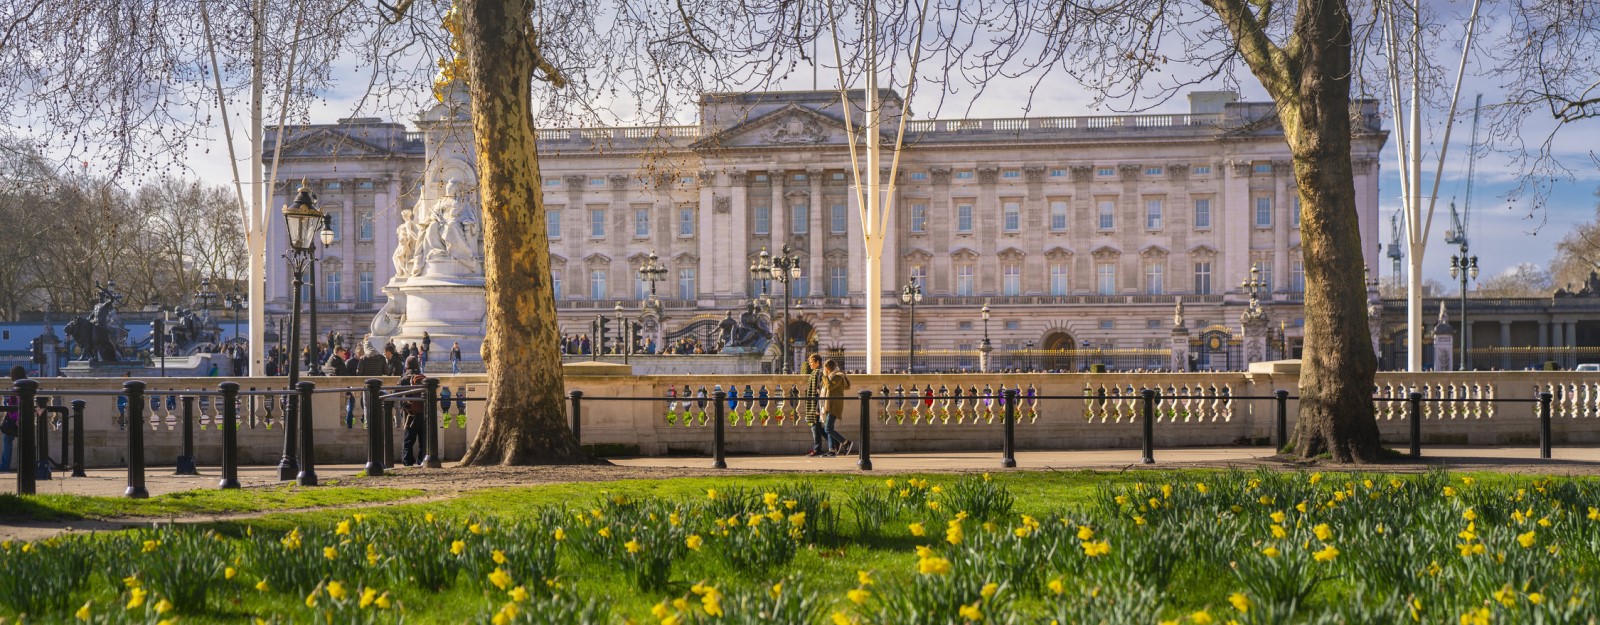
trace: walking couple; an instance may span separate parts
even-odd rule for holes
[[[805,373],[808,377],[807,397],[818,398],[803,401],[806,420],[811,428],[814,444],[807,456],[817,456],[830,457],[838,455],[849,455],[854,449],[853,444],[837,432],[836,425],[844,412],[846,393],[850,387],[850,380],[844,373],[838,361],[831,359],[824,363],[820,355],[812,354],[807,360]]]

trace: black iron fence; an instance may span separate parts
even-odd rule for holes
[[[181,453],[175,458],[176,474],[197,474],[195,455],[196,402],[220,406],[221,415],[214,424],[220,431],[220,489],[239,488],[238,471],[239,462],[238,431],[241,425],[258,423],[253,417],[247,418],[242,408],[259,404],[266,406],[263,427],[281,424],[285,437],[279,477],[306,486],[318,486],[316,455],[317,446],[313,395],[322,394],[362,395],[362,426],[367,430],[365,471],[374,477],[395,464],[394,435],[396,402],[420,402],[422,409],[421,467],[442,468],[439,446],[441,412],[452,401],[464,410],[466,402],[483,401],[460,392],[451,397],[437,378],[426,378],[421,385],[385,385],[382,379],[368,379],[363,387],[317,388],[315,382],[301,381],[295,389],[243,390],[237,382],[221,382],[215,390],[149,391],[145,381],[125,381],[122,390],[80,390],[60,391],[41,389],[38,380],[16,380],[11,389],[0,391],[5,401],[4,414],[17,416],[17,493],[35,494],[38,481],[52,479],[53,472],[71,469],[73,477],[85,477],[84,413],[87,401],[74,398],[69,409],[50,405],[49,396],[117,397],[118,421],[126,437],[127,485],[123,495],[132,498],[148,498],[145,432],[149,423],[145,409],[158,410],[164,397],[172,409],[181,406]],[[51,457],[49,432],[53,423],[61,430],[60,461]],[[346,412],[339,420],[346,429],[354,429],[353,401],[346,401]],[[276,405],[284,407],[283,417],[274,417],[270,409]]]

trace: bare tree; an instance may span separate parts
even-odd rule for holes
[[[1549,297],[1553,292],[1551,273],[1532,263],[1520,263],[1506,271],[1482,280],[1471,293],[1472,297],[1489,298],[1526,298]]]

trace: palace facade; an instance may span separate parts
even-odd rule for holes
[[[1249,297],[1241,286],[1255,269],[1273,338],[1270,356],[1295,356],[1303,319],[1298,200],[1287,147],[1271,102],[1241,102],[1230,92],[1191,93],[1188,114],[908,120],[884,254],[882,293],[868,295],[850,155],[838,92],[709,93],[699,99],[699,124],[686,126],[547,129],[539,132],[540,163],[559,313],[565,334],[589,333],[591,321],[621,302],[629,317],[640,311],[652,288],[636,271],[653,250],[668,271],[656,288],[666,336],[702,336],[728,311],[741,309],[762,291],[748,270],[762,249],[778,255],[787,245],[802,271],[789,286],[789,331],[800,355],[810,349],[842,351],[856,368],[865,333],[865,297],[884,298],[885,368],[905,368],[913,313],[898,297],[905,282],[915,280],[925,292],[914,313],[918,369],[974,367],[985,332],[994,345],[993,366],[1076,370],[1098,357],[1117,367],[1167,368],[1175,304],[1182,299],[1198,368],[1242,368],[1239,319]],[[285,138],[276,205],[290,200],[302,177],[320,194],[321,208],[333,215],[337,240],[318,263],[318,335],[334,330],[360,337],[383,302],[401,211],[434,197],[447,179],[476,182],[464,106],[457,98],[418,117],[417,130],[371,118],[298,128]],[[1354,106],[1353,167],[1360,230],[1368,266],[1378,267],[1378,158],[1387,138],[1374,101]],[[290,281],[283,263],[269,263],[269,311],[287,311]],[[784,320],[784,286],[769,285],[775,329]],[[281,225],[269,234],[269,251],[285,247]],[[888,119],[881,139],[893,141],[897,120]],[[898,95],[885,91],[886,109],[899,110]],[[986,324],[979,312],[986,302],[993,313]]]

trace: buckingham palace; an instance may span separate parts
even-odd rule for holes
[[[1075,370],[1099,361],[1120,368],[1164,368],[1174,340],[1174,310],[1181,300],[1197,369],[1242,369],[1240,318],[1254,289],[1268,321],[1269,357],[1296,357],[1303,321],[1298,199],[1286,145],[1271,102],[1241,102],[1232,92],[1189,93],[1187,113],[1162,114],[906,120],[882,271],[885,369],[905,369],[914,331],[918,368],[971,369],[987,336],[995,367]],[[538,143],[559,318],[564,334],[589,334],[595,315],[657,306],[663,340],[707,335],[725,315],[761,299],[781,335],[785,317],[796,357],[816,349],[858,359],[865,334],[864,258],[843,106],[836,90],[701,95],[695,126],[544,128]],[[337,235],[318,262],[318,337],[332,330],[359,338],[383,306],[403,211],[436,194],[450,178],[475,183],[465,106],[449,99],[406,125],[367,117],[293,128],[284,138],[275,204],[287,203],[303,178],[317,193]],[[1354,104],[1353,161],[1361,237],[1368,267],[1378,267],[1378,158],[1387,138],[1375,102]],[[750,267],[763,251],[778,256],[787,248],[800,271],[787,285],[752,281]],[[281,264],[268,271],[269,313],[288,310],[290,280]],[[899,295],[909,280],[924,292],[914,311]],[[666,272],[639,273],[653,252]],[[885,116],[884,139],[892,142],[899,119]],[[269,234],[268,249],[283,248],[282,228]],[[884,91],[886,110],[899,111],[898,95]]]

